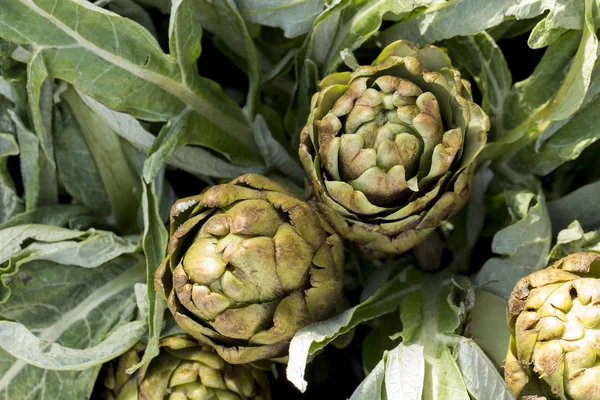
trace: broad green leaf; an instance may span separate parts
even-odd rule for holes
[[[382,394],[384,393],[384,389],[383,385],[385,377],[385,359],[382,358],[380,362],[376,366],[367,376],[356,389],[349,400],[375,400],[384,398]]]
[[[59,227],[39,225],[20,225],[0,230],[0,265],[25,248],[27,240],[30,239],[41,242],[59,242],[65,240],[70,240],[84,236],[86,232],[72,230]]]
[[[11,296],[11,282],[15,279],[19,279],[18,273],[21,266],[35,260],[44,260],[66,265],[72,265],[85,268],[94,268],[123,254],[136,252],[139,247],[134,241],[138,238],[121,238],[110,232],[92,230],[85,232],[44,225],[19,225],[0,230],[0,245],[6,246],[5,254],[0,254],[0,265],[9,260],[7,267],[0,267],[0,305]]]
[[[372,370],[373,378],[367,377],[364,384],[356,390],[354,398],[374,398],[378,399],[395,398],[421,399],[426,400],[445,399],[470,400],[465,381],[475,377],[463,377],[457,363],[454,349],[461,337],[457,336],[472,302],[472,289],[467,277],[453,276],[450,270],[435,274],[424,274],[413,269],[405,271],[407,281],[411,282],[418,289],[402,297],[400,307],[401,331],[390,335],[391,339],[402,343],[387,343],[397,347],[390,352],[386,351],[379,355],[384,363],[384,381],[378,380],[380,363]],[[387,333],[392,325],[389,321],[395,313],[384,316],[371,334],[379,330]],[[381,385],[384,389],[379,397],[373,397]],[[368,347],[369,343],[366,339],[363,345]]]
[[[519,20],[533,18],[552,8],[558,0],[534,0],[523,2],[516,2],[512,0],[450,0],[429,8],[420,13],[416,13],[410,18],[404,19],[391,27],[382,31],[379,37],[382,43],[386,45],[400,38],[410,40],[416,43],[423,44],[431,43],[457,36],[465,36],[474,35],[500,24],[508,17],[513,17]]]
[[[87,207],[78,205],[56,205],[52,206],[47,206],[24,212],[17,215],[0,225],[0,230],[5,228],[14,227],[20,225],[34,224],[41,225],[49,225],[61,227],[71,227],[70,222],[80,217],[87,215],[90,211]]]
[[[384,315],[370,322],[372,329],[364,339],[361,345],[362,349],[362,358],[363,370],[369,373],[375,369],[380,362],[385,351],[395,347],[395,343],[394,336],[403,329],[401,323],[399,313],[395,311]]]
[[[526,80],[515,84],[513,92],[507,99],[507,113],[506,128],[511,130],[494,143],[489,144],[482,157],[495,158],[499,156],[508,161],[515,153],[541,138],[550,137],[543,132],[549,127],[554,132],[554,127],[550,126],[552,122],[568,119],[576,113],[586,99],[599,49],[595,23],[592,14],[592,0],[585,0],[586,9],[582,32],[573,31],[563,35],[548,48],[533,74]],[[506,145],[512,143],[510,150]]]
[[[273,136],[264,118],[259,114],[252,125],[253,130],[255,134],[255,140],[261,152],[262,156],[266,163],[267,167],[271,167],[289,177],[297,183],[302,184],[304,181],[305,175],[297,159],[292,157],[289,153]]]
[[[490,125],[489,140],[502,136],[504,130],[505,106],[506,98],[510,94],[512,82],[511,74],[503,54],[495,42],[489,34],[483,32],[473,36],[458,37],[444,41],[441,45],[448,49],[450,58],[456,67],[467,72],[469,76],[473,78],[482,94],[482,108],[490,118]]]
[[[267,4],[257,2],[253,3],[231,0],[217,2],[206,0],[199,0],[194,3],[198,19],[202,27],[214,35],[214,44],[240,69],[248,76],[249,82],[245,111],[252,121],[257,111],[259,99],[260,81],[265,82],[276,77],[270,74],[279,74],[278,67],[282,68],[290,63],[288,61],[268,56],[257,48],[257,43],[253,38],[256,34],[253,25],[246,24],[241,13],[241,7],[259,7]],[[289,3],[293,7],[301,6],[305,0]],[[288,53],[288,59],[294,54]],[[270,10],[276,12],[276,7]],[[316,0],[307,0],[311,3]],[[277,61],[283,61],[279,65]],[[276,4],[281,2],[276,0]]]
[[[411,283],[404,282],[399,276],[388,281],[372,296],[364,302],[329,319],[318,323],[312,324],[298,331],[290,343],[289,354],[289,360],[287,368],[287,379],[302,391],[306,390],[307,383],[304,379],[304,373],[308,357],[314,354],[336,338],[348,332],[354,327],[360,323],[373,319],[390,312],[397,308],[402,298],[420,288]]]
[[[514,185],[507,186],[504,192],[509,211],[515,220],[512,224],[502,229],[495,234],[492,244],[492,251],[497,254],[503,256],[502,258],[490,258],[482,267],[475,277],[475,284],[500,296],[507,299],[518,280],[530,273],[544,268],[551,244],[552,238],[552,229],[544,196],[538,182],[531,178],[523,185]]]
[[[0,347],[7,352],[0,352],[0,391],[6,398],[23,398],[24,394],[37,398],[88,398],[101,364],[123,353],[140,339],[146,330],[145,322],[136,320],[136,304],[133,288],[135,283],[143,280],[143,259],[135,256],[122,256],[93,269],[57,264],[47,261],[36,261],[24,265],[19,273],[21,279],[14,281],[11,286],[13,293],[11,299],[0,307],[0,313],[11,320],[0,321]],[[43,370],[39,368],[78,371],[57,373]]]
[[[7,161],[8,157],[18,155],[19,153],[19,149],[13,135],[5,133],[0,133],[0,224],[4,223],[6,220],[22,211],[23,205],[22,200],[18,197],[14,183],[7,166]]]
[[[555,5],[549,11],[548,15],[543,18],[533,29],[528,40],[528,45],[532,48],[541,48],[547,46],[555,41],[568,30],[579,30],[583,29],[583,25],[585,9],[584,1],[561,0],[557,0]]]
[[[0,95],[8,99],[9,100],[13,101],[14,99],[12,91],[12,88],[9,82],[2,78],[1,74],[0,77]]]
[[[179,148],[169,157],[159,163],[167,163],[173,166],[197,175],[232,179],[245,173],[263,173],[267,170],[263,167],[241,167],[230,163],[199,147],[185,146]],[[144,129],[140,123],[130,115],[114,111],[88,96],[82,94],[82,98],[89,107],[110,126],[112,130],[142,152],[147,153],[154,144],[156,137]]]
[[[41,205],[50,205],[58,203],[58,185],[52,138],[52,111],[53,105],[52,94],[54,86],[52,80],[48,79],[48,73],[40,52],[35,51],[31,55],[27,70],[27,89],[29,108],[33,127],[38,140],[39,147],[36,160],[35,179],[39,185],[39,190],[33,199],[26,196],[27,209],[31,209]]]
[[[423,351],[423,347],[417,344],[406,345],[401,344],[391,351],[384,355],[385,365],[384,387],[387,398],[401,398],[409,400],[419,400],[422,398],[423,386],[417,383],[424,381],[425,369],[425,361]]]
[[[40,181],[40,149],[38,137],[27,128],[13,110],[8,110],[16,128],[16,135],[19,147],[19,156],[21,175],[23,181],[26,210],[31,210],[47,202],[40,199],[44,196]]]
[[[297,1],[277,0],[267,0],[255,1],[235,0],[235,2],[245,20],[251,23],[280,28],[284,31],[286,37],[292,38],[309,32],[314,20],[324,8],[325,0],[301,0]]]
[[[561,198],[548,203],[548,210],[552,219],[553,229],[556,232],[567,227],[572,221],[576,220],[580,222],[583,230],[597,230],[600,226],[600,211],[598,201],[598,196],[600,196],[600,182],[595,182],[584,186],[572,192]]]
[[[50,0],[10,0],[0,11],[0,36],[10,41],[29,46],[39,54],[50,76],[67,81],[85,93],[115,110],[130,113],[137,118],[155,121],[167,121],[189,112],[188,122],[185,127],[189,143],[210,148],[239,164],[248,165],[260,163],[247,119],[238,106],[224,95],[217,83],[199,76],[196,71],[196,59],[200,53],[199,25],[193,23],[195,13],[189,0],[178,1],[173,4],[170,32],[170,55],[164,54],[151,34],[136,23],[81,0],[68,0],[57,2]]]
[[[56,157],[59,164],[62,181],[71,195],[97,213],[107,215],[123,233],[138,232],[136,219],[132,217],[137,214],[140,204],[139,194],[140,190],[138,178],[128,164],[126,155],[115,132],[106,124],[104,119],[88,107],[73,89],[69,88],[61,95],[70,108],[61,110],[61,122],[57,121],[56,144]]]
[[[575,220],[566,228],[557,233],[557,242],[550,252],[548,260],[548,265],[572,253],[583,251],[591,251],[600,252],[600,242],[598,232],[596,231],[585,232],[581,226],[579,221]]]
[[[456,351],[457,355],[457,362],[468,390],[472,397],[477,400],[493,399],[504,400],[512,400],[513,398],[505,384],[497,369],[477,345],[471,340],[465,338],[461,338]]]
[[[510,335],[507,325],[506,316],[507,300],[488,291],[483,288],[477,288],[475,291],[475,301],[473,306],[470,311],[465,335],[471,337],[493,362],[495,368],[500,369],[503,364],[507,352]]]
[[[538,175],[546,175],[565,162],[576,159],[581,152],[600,138],[600,134],[595,127],[600,121],[597,111],[600,106],[600,99],[597,95],[600,90],[600,68],[596,66],[592,78],[592,83],[581,108],[570,119],[554,122],[546,129],[540,139],[524,148],[516,155],[517,169],[524,171],[530,171]]]

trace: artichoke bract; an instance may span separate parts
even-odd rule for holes
[[[387,46],[371,66],[361,66],[352,72],[335,73],[325,77],[319,84],[321,90],[312,97],[310,114],[301,134],[299,154],[321,211],[339,234],[374,253],[403,253],[424,240],[443,221],[465,204],[470,194],[475,158],[485,145],[490,118],[472,100],[470,86],[452,66],[449,58],[442,50],[434,46],[419,47],[411,42],[401,40]]]
[[[198,340],[213,347],[227,361],[234,364],[251,362],[263,359],[285,362],[290,340],[298,330],[313,322],[325,319],[334,313],[341,297],[344,254],[342,240],[309,204],[296,198],[282,186],[262,176],[249,174],[240,177],[228,183],[210,187],[200,195],[179,200],[171,210],[171,235],[166,259],[156,271],[155,286],[159,294],[164,297],[179,326]]]
[[[201,345],[191,337],[186,335],[177,335],[162,339],[160,343],[160,354],[131,375],[126,371],[141,361],[145,345],[140,342],[109,365],[105,380],[106,398],[110,400],[136,400],[140,399],[155,400],[270,400],[270,392],[266,372],[247,366],[227,364],[211,347]]]
[[[550,399],[573,400],[585,400],[600,399],[600,291],[600,255],[587,252],[573,253],[547,268],[533,273],[519,281],[513,290],[509,299],[507,314],[508,325],[512,335],[505,363],[505,379],[513,395],[517,397],[521,394],[543,394]]]

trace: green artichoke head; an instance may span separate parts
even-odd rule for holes
[[[324,78],[320,83],[320,91],[313,96],[310,115],[301,135],[299,154],[321,210],[338,233],[375,253],[403,253],[423,240],[438,227],[441,222],[464,205],[470,193],[475,158],[486,142],[490,118],[473,102],[469,84],[452,65],[447,55],[439,48],[432,46],[420,47],[402,39],[387,46],[371,66],[361,66],[352,72],[335,73]]]
[[[510,296],[507,311],[508,325],[512,335],[505,363],[505,379],[513,395],[528,394],[544,395],[550,399],[573,400],[585,400],[600,399],[600,255],[586,252],[572,254],[559,260],[548,268],[533,273],[518,282]]]
[[[109,364],[105,381],[107,398],[111,400],[136,400],[140,399],[153,400],[270,400],[270,394],[266,372],[248,366],[227,364],[211,347],[201,344],[188,335],[177,335],[164,338],[160,344],[160,354],[133,374],[128,374],[127,370],[140,362],[145,346],[140,343]]]
[[[342,240],[310,205],[294,197],[283,187],[259,175],[244,175],[229,183],[210,187],[200,195],[180,200],[173,207],[171,213],[171,236],[166,259],[156,272],[155,286],[159,294],[167,299],[168,306],[180,327],[201,342],[212,346],[227,361],[235,364],[267,359],[285,361],[290,340],[298,330],[311,323],[325,319],[334,313],[341,297],[344,256]]]

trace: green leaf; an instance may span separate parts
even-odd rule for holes
[[[506,316],[507,300],[488,291],[482,288],[477,288],[475,291],[475,302],[469,314],[466,331],[466,335],[472,338],[477,344],[492,360],[495,368],[499,369],[503,366],[507,351],[510,337],[510,333],[507,326]]]
[[[19,148],[12,134],[0,133],[0,223],[4,222],[11,217],[21,212],[23,207],[22,200],[18,197],[14,183],[7,166],[7,161],[8,157],[18,155],[19,153]]]
[[[397,308],[402,298],[420,288],[412,283],[406,283],[399,276],[388,281],[374,294],[370,298],[358,305],[322,322],[312,324],[298,331],[290,343],[287,371],[287,379],[303,392],[308,384],[303,378],[308,358],[336,338],[348,332],[359,323],[373,319],[390,312]]]
[[[273,27],[280,28],[284,31],[286,37],[290,38],[298,36],[309,32],[313,21],[323,9],[325,0],[302,0],[298,1],[276,0],[268,0],[254,1],[250,2],[241,0],[235,0],[241,14],[247,22]]]
[[[252,125],[253,130],[255,134],[255,140],[259,147],[263,159],[265,160],[267,167],[271,167],[290,177],[295,183],[304,184],[305,175],[297,159],[292,157],[289,153],[273,136],[264,118],[259,114]]]
[[[450,269],[436,274],[424,274],[410,268],[405,273],[406,279],[419,289],[408,294],[401,299],[400,316],[402,323],[402,331],[391,336],[392,340],[403,340],[393,350],[384,352],[380,362],[355,392],[352,398],[386,399],[391,398],[402,398],[431,400],[444,399],[469,400],[469,383],[478,380],[477,371],[460,371],[455,347],[464,339],[457,335],[473,302],[471,285],[467,277],[453,276]],[[375,330],[389,331],[392,313],[381,319],[381,323]],[[475,399],[488,399],[483,395]],[[366,339],[363,345],[369,345]]]
[[[600,117],[597,112],[600,102],[600,97],[596,96],[600,90],[600,68],[596,66],[592,79],[592,84],[580,109],[569,119],[552,123],[536,143],[532,143],[520,151],[515,158],[518,170],[529,171],[538,175],[547,175],[565,162],[576,159],[586,148],[597,141],[600,137],[600,133],[595,128],[600,122]]]
[[[457,362],[468,390],[473,398],[479,400],[491,399],[506,400],[512,400],[513,398],[508,389],[503,379],[496,368],[477,345],[471,340],[462,337],[458,344],[457,353]]]
[[[159,164],[165,163],[197,175],[231,179],[246,173],[263,173],[267,170],[263,167],[243,167],[232,164],[199,147],[185,146],[179,148],[167,158],[159,162]],[[140,123],[130,115],[114,111],[88,96],[82,94],[83,101],[116,133],[142,152],[147,153],[154,144],[156,137],[144,129]]]
[[[600,213],[597,199],[600,194],[600,182],[596,182],[583,186],[561,198],[548,203],[548,209],[552,220],[554,232],[556,232],[567,227],[572,221],[577,220],[581,222],[583,229],[587,230],[598,229],[600,226]]]
[[[26,197],[27,209],[35,208],[40,205],[58,204],[58,185],[52,138],[52,111],[53,105],[52,94],[54,86],[52,80],[48,79],[48,73],[40,52],[36,51],[31,54],[27,70],[27,82],[26,86],[28,95],[29,109],[35,133],[38,139],[39,148],[36,161],[35,180],[39,186],[34,198]]]
[[[0,225],[0,230],[5,228],[14,227],[20,225],[34,224],[41,225],[49,225],[61,227],[71,227],[70,224],[72,221],[89,213],[90,211],[87,207],[76,205],[56,205],[52,206],[47,206],[24,212],[17,215]]]
[[[103,118],[95,113],[85,104],[73,89],[69,88],[61,95],[70,109],[62,108],[61,121],[57,121],[56,144],[56,156],[62,181],[68,191],[74,198],[99,214],[109,215],[123,233],[138,232],[136,220],[131,217],[137,214],[140,204],[140,183],[130,167],[117,135],[105,122]]]
[[[600,252],[600,242],[598,232],[594,231],[589,232],[585,232],[578,221],[576,219],[566,228],[560,231],[557,236],[557,242],[551,251],[548,260],[548,265],[570,254],[583,251],[591,251]]]
[[[585,6],[583,1],[558,0],[554,6],[549,11],[548,15],[543,18],[533,29],[528,40],[528,45],[535,49],[547,46],[555,41],[568,30],[579,30],[583,29]]]
[[[138,245],[129,240],[117,236],[111,232],[107,232],[91,230],[87,232],[71,230],[52,226],[34,225],[20,225],[0,230],[0,245],[5,246],[5,250],[0,254],[0,265],[9,260],[8,266],[4,268],[0,267],[0,305],[10,297],[10,283],[15,277],[22,265],[37,260],[45,260],[66,265],[73,265],[85,268],[94,268],[121,255],[137,251]]]
[[[491,2],[487,0],[451,0],[442,3],[438,6],[429,8],[420,13],[416,13],[410,18],[404,19],[391,27],[381,32],[379,38],[384,46],[400,38],[424,45],[457,36],[465,36],[474,35],[500,24],[508,17],[513,17],[519,20],[533,18],[552,8],[555,1],[535,0],[524,2],[516,2],[512,0],[495,0]]]
[[[556,131],[556,127],[551,125],[553,121],[561,121],[572,117],[579,109],[586,99],[598,53],[598,40],[595,33],[596,28],[592,15],[592,0],[585,0],[586,10],[582,32],[573,31],[563,35],[548,47],[542,59],[531,76],[525,80],[516,84],[512,93],[507,99],[507,116],[506,123],[507,133],[494,143],[489,143],[482,156],[486,158],[495,158],[501,156],[506,163],[518,152],[533,142],[545,140]],[[544,132],[550,127],[549,133]],[[537,143],[538,149],[541,143]]]
[[[143,279],[143,262],[139,256],[121,256],[96,268],[88,269],[45,261],[37,261],[26,264],[19,273],[21,279],[14,281],[11,286],[13,297],[0,307],[0,313],[13,320],[0,321],[0,346],[8,353],[0,352],[0,391],[6,398],[20,398],[26,393],[32,397],[47,396],[54,398],[88,398],[101,364],[123,353],[140,339],[146,330],[145,322],[135,321],[136,305],[133,289],[134,283]],[[51,373],[36,367],[59,370],[84,370],[80,372]],[[71,382],[65,388],[64,382]]]
[[[509,211],[515,220],[515,222],[497,232],[493,239],[492,246],[492,251],[504,258],[490,258],[482,267],[475,278],[475,284],[483,287],[507,300],[514,286],[520,278],[545,267],[552,239],[551,225],[544,196],[539,183],[532,178],[520,185],[508,185],[504,191],[505,197]]]
[[[189,0],[178,1],[173,4],[169,43],[171,55],[164,54],[151,34],[135,22],[78,0],[68,0],[57,3],[51,0],[12,0],[0,10],[0,37],[36,49],[51,76],[67,81],[85,93],[115,110],[130,113],[137,118],[155,121],[167,121],[189,112],[186,134],[190,143],[210,148],[240,165],[255,165],[260,163],[247,119],[238,106],[224,95],[218,84],[196,74],[196,59],[200,53],[200,29],[194,22],[194,10]]]

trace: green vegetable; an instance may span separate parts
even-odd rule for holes
[[[210,347],[201,345],[188,335],[177,335],[164,338],[161,342],[161,353],[148,364],[131,375],[127,370],[140,362],[145,345],[141,341],[113,362],[108,365],[105,381],[106,398],[112,400],[162,399],[181,400],[270,400],[270,395],[267,376],[265,372],[249,366],[232,365],[225,362]]]
[[[200,195],[182,199],[175,203],[171,212],[171,234],[167,257],[156,272],[155,283],[158,293],[168,301],[168,306],[180,326],[203,343],[213,346],[226,361],[236,364],[265,359],[284,360],[291,339],[298,330],[313,322],[323,320],[333,314],[341,294],[344,257],[342,241],[308,204],[294,197],[284,187],[260,175],[244,175],[228,183],[211,187]]]
[[[473,102],[470,85],[452,65],[447,55],[435,46],[420,47],[408,41],[397,41],[384,48],[371,66],[360,66],[355,71],[330,74],[320,82],[320,90],[312,99],[310,115],[301,135],[300,157],[322,211],[339,234],[363,246],[366,250],[384,253],[403,253],[423,241],[446,219],[461,208],[469,198],[476,156],[483,148],[490,125],[488,116]]]
[[[509,328],[512,334],[505,364],[505,379],[513,395],[531,394],[531,385],[550,399],[571,400],[588,400],[600,398],[598,351],[600,344],[600,307],[600,254],[588,252],[578,252],[562,258],[547,268],[533,273],[519,281],[510,296],[507,312]]]

